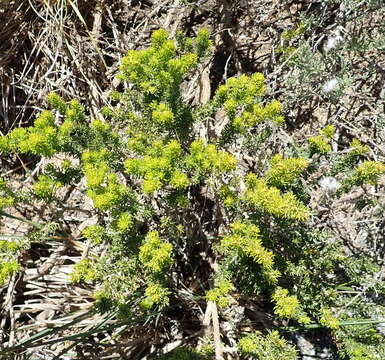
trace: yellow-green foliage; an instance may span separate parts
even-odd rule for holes
[[[86,227],[83,231],[83,236],[88,239],[92,241],[94,244],[98,244],[102,243],[103,239],[105,233],[103,227],[99,225],[93,225]]]
[[[14,254],[20,249],[20,245],[15,241],[0,240],[0,250],[2,254],[7,253]]]
[[[240,115],[235,117],[232,123],[235,129],[239,132],[241,132],[256,125],[265,121],[269,120],[277,124],[277,125],[281,125],[284,121],[284,119],[281,115],[282,107],[281,103],[277,101],[274,101],[264,106],[260,104],[253,104],[247,107]]]
[[[69,140],[69,135],[76,123],[84,121],[85,117],[83,107],[76,100],[72,100],[67,106],[61,98],[55,94],[51,94],[49,98],[52,105],[59,110],[65,110],[64,120],[60,126],[55,123],[55,116],[53,112],[49,110],[42,111],[36,119],[33,126],[25,128],[16,128],[7,135],[1,138],[0,143],[0,152],[7,153],[13,151],[15,152],[28,153],[41,156],[50,157],[62,149],[65,142]]]
[[[34,183],[33,188],[34,192],[38,197],[48,199],[52,198],[55,194],[55,192],[58,188],[62,186],[61,183],[54,180],[49,177],[50,176],[44,175],[40,175],[37,181]]]
[[[284,159],[282,155],[278,154],[272,158],[271,163],[271,167],[265,175],[268,183],[273,186],[281,188],[289,185],[293,183],[307,168],[309,163],[307,159],[301,158],[290,158]]]
[[[87,259],[83,259],[76,263],[74,267],[74,271],[70,274],[70,281],[74,283],[78,283],[84,281],[93,281],[97,279],[98,278],[98,274],[95,265],[91,260]]]
[[[297,297],[293,295],[289,295],[289,290],[278,287],[275,291],[272,296],[273,301],[276,303],[274,310],[275,314],[282,318],[292,319],[296,319],[299,323],[306,324],[311,322],[310,318],[306,315],[302,309]]]
[[[66,112],[68,108],[67,105],[63,99],[57,94],[53,92],[52,92],[48,94],[47,99],[49,105],[53,108],[57,110],[62,114],[64,115]]]
[[[109,172],[109,167],[107,164],[108,156],[109,158],[108,150],[104,148],[96,151],[87,150],[83,152],[82,157],[84,173],[86,177],[88,188],[96,188],[100,186],[105,180],[106,176]]]
[[[25,153],[31,153],[35,155],[41,155],[49,157],[53,155],[57,151],[58,145],[57,128],[54,123],[55,119],[54,114],[50,111],[46,110],[41,112],[37,119],[36,119],[33,127],[23,128],[17,128],[7,135],[11,152],[12,151],[19,151]]]
[[[366,184],[373,185],[377,185],[381,176],[385,173],[385,164],[381,162],[377,161],[366,160],[354,168],[350,175],[344,179],[338,193],[340,194],[348,191],[354,186],[360,186]],[[359,157],[366,154],[370,149],[366,146],[361,144],[358,140],[354,139],[351,143],[350,151],[335,165],[335,172],[339,170],[343,170],[347,168],[350,170]]]
[[[274,262],[274,254],[263,247],[259,228],[252,224],[248,224],[237,221],[231,225],[231,234],[223,237],[221,240],[220,245],[221,251],[227,254],[235,253],[239,256],[246,256],[251,258],[262,267],[264,276],[266,277],[269,282],[275,283],[279,275],[279,272],[273,268]]]
[[[122,212],[122,214],[121,212],[117,218],[116,223],[116,229],[123,233],[129,231],[132,227],[134,223],[133,217],[130,213],[126,212]]]
[[[6,136],[0,136],[0,154],[5,154],[9,152],[10,151],[9,138]]]
[[[109,124],[108,123],[104,123],[99,119],[95,119],[97,120],[92,120],[90,124],[90,128],[94,130],[99,133],[103,134],[103,133],[105,134],[111,131],[111,128]]]
[[[139,258],[142,263],[146,269],[150,271],[155,273],[163,271],[172,264],[172,257],[171,255],[173,248],[172,244],[162,241],[157,231],[150,231],[147,235],[144,241],[143,245],[140,246],[139,253]]]
[[[241,338],[238,343],[238,347],[241,354],[257,360],[297,360],[297,353],[295,347],[287,343],[285,339],[281,338],[277,330],[270,332],[265,336],[258,331]]]
[[[181,158],[182,151],[180,143],[175,140],[173,140],[165,144],[159,141],[152,144],[151,148],[148,148],[145,156],[141,158],[129,158],[124,162],[126,173],[139,176],[143,178],[142,187],[142,191],[145,193],[150,194],[158,190],[166,184],[168,184],[177,189],[183,189],[189,185],[189,180],[187,175],[178,168]]]
[[[365,161],[357,167],[353,176],[353,181],[357,184],[370,184],[375,185],[378,181],[380,176],[385,173],[385,164],[377,161]]]
[[[70,120],[66,119],[59,127],[59,135],[61,139],[65,142],[69,141],[71,133],[74,130],[75,126],[74,122]]]
[[[153,32],[151,39],[151,48],[144,50],[129,50],[127,56],[123,57],[120,69],[121,73],[120,78],[131,82],[139,90],[145,94],[154,96],[155,99],[163,98],[169,100],[179,93],[179,85],[186,73],[197,65],[198,55],[193,52],[178,56],[176,46],[174,41],[168,39],[168,33],[164,30],[158,30]]]
[[[216,96],[223,105],[231,119],[235,114],[237,109],[247,105],[252,105],[256,97],[262,96],[266,90],[264,83],[265,77],[260,73],[256,73],[251,76],[243,75],[239,77],[231,77],[225,84],[220,86],[216,92]]]
[[[228,296],[230,292],[233,288],[233,284],[230,281],[226,280],[220,280],[215,283],[215,288],[211,289],[206,292],[206,297],[207,301],[211,301],[216,302],[216,303],[220,308],[224,308],[228,306],[229,300]]]
[[[153,140],[151,136],[147,133],[138,130],[134,132],[128,132],[129,137],[127,143],[127,148],[133,152],[134,153],[140,155],[145,155],[148,151],[149,147],[153,147],[154,141],[156,144],[156,140]]]
[[[116,174],[109,174],[106,178],[105,185],[96,188],[92,188],[87,191],[87,195],[93,200],[94,207],[104,211],[108,210],[115,206],[118,206],[121,202],[125,195],[127,195],[128,190],[126,186],[119,183],[118,179]]]
[[[26,128],[16,128],[7,135],[3,137],[3,147],[2,152],[6,153],[10,151],[15,151],[15,152],[19,151],[20,146],[19,144],[25,143],[28,139],[28,129]]]
[[[181,171],[179,170],[177,170],[173,172],[170,180],[170,184],[173,188],[178,189],[183,189],[187,187],[190,183],[190,181],[187,175]]]
[[[1,196],[0,199],[0,209],[2,209],[6,207],[13,206],[15,202],[15,199],[11,197],[5,197]]]
[[[11,276],[18,271],[19,271],[20,267],[19,263],[15,260],[8,260],[6,261],[0,261],[0,285],[3,285],[9,278]]]
[[[327,153],[331,151],[331,146],[328,141],[324,136],[320,135],[316,136],[313,136],[309,138],[309,144],[310,148],[313,152],[317,152],[322,154]]]
[[[65,120],[73,122],[81,122],[85,120],[84,107],[76,100],[71,100],[69,103],[65,113]]]
[[[320,130],[319,131],[320,135],[316,136],[313,136],[309,138],[309,146],[311,151],[315,153],[318,153],[325,154],[331,151],[331,147],[330,142],[333,137],[334,137],[335,132],[335,128],[333,125],[329,125],[324,128]]]
[[[169,126],[173,124],[174,120],[174,115],[172,111],[168,105],[163,103],[158,104],[154,105],[154,109],[152,113],[152,117],[159,125],[164,126]]]
[[[332,125],[328,125],[319,131],[321,135],[325,137],[330,140],[333,139],[333,138],[335,134],[335,127]]]
[[[224,173],[233,171],[236,168],[237,162],[236,158],[228,152],[218,150],[214,144],[206,144],[201,140],[195,140],[190,147],[190,154],[186,158],[186,164],[189,168],[195,170],[198,174],[213,173]]]
[[[155,142],[146,150],[146,154],[140,158],[130,158],[125,161],[125,169],[128,174],[136,175],[143,178],[142,187],[143,192],[149,194],[161,189],[164,185],[168,184],[175,189],[182,190],[189,186],[191,182],[187,173],[180,168],[184,165],[195,175],[199,177],[209,173],[219,174],[229,172],[235,169],[237,162],[235,157],[228,152],[218,150],[214,144],[206,144],[201,140],[194,141],[190,146],[188,155],[183,155],[181,145],[177,140],[173,140],[165,144],[159,140]]]
[[[104,181],[106,176],[109,171],[109,166],[105,163],[101,163],[97,165],[85,164],[84,166],[84,170],[87,181],[87,183],[88,187],[92,188],[100,186]]]
[[[0,286],[2,286],[9,278],[11,276],[15,273],[20,270],[20,265],[16,259],[16,258],[21,247],[19,243],[15,241],[0,240]]]
[[[215,99],[219,105],[223,105],[230,119],[234,131],[242,133],[247,129],[267,120],[271,120],[277,124],[281,124],[284,120],[281,115],[282,105],[277,101],[273,101],[264,106],[257,102],[266,91],[264,83],[265,78],[261,73],[256,73],[251,76],[243,75],[231,78],[225,84],[220,86],[216,92]]]
[[[300,202],[292,192],[288,192],[283,194],[277,188],[268,186],[266,180],[261,178],[257,178],[255,174],[248,174],[246,180],[247,188],[244,195],[245,200],[250,204],[262,211],[264,211],[274,216],[281,218],[302,221],[308,220],[310,213],[308,208],[301,202]]]
[[[363,145],[358,139],[353,139],[350,144],[350,149],[349,154],[351,154],[351,156],[356,156],[363,155],[368,153],[370,149],[369,148],[367,145]]]
[[[196,52],[199,58],[203,58],[205,56],[211,51],[212,43],[212,42],[210,38],[210,34],[208,30],[206,29],[200,29],[197,34],[195,41],[193,44],[194,49]],[[193,43],[192,42],[189,38],[185,39],[191,43]]]
[[[340,193],[348,191],[354,186],[358,186],[366,184],[377,185],[380,178],[385,172],[385,164],[381,162],[377,161],[370,161],[368,160],[363,162],[355,168],[352,174],[343,181],[343,185],[340,189]]]
[[[179,34],[176,41],[169,39],[168,33],[164,30],[158,30],[153,32],[151,39],[151,46],[144,50],[130,50],[122,60],[119,78],[124,81],[130,83],[130,90],[113,97],[123,103],[129,99],[141,108],[141,115],[136,110],[134,105],[130,112],[119,108],[109,113],[127,118],[131,135],[138,140],[136,133],[141,130],[148,136],[153,136],[153,140],[158,138],[159,133],[170,133],[172,138],[183,138],[189,135],[193,119],[190,108],[183,103],[181,92],[181,83],[190,71],[196,68],[199,62],[210,52],[211,44],[207,30],[200,30],[195,39],[185,38]],[[131,147],[140,145],[130,138]]]
[[[299,301],[296,296],[288,296],[289,293],[287,289],[277,288],[272,297],[276,304],[274,311],[278,316],[285,318],[294,318],[300,307]]]
[[[334,316],[331,309],[325,307],[321,309],[319,323],[334,330],[339,329],[340,323],[337,317]]]
[[[9,187],[4,179],[0,177],[0,210],[6,207],[12,206],[15,204],[16,200],[11,189]]]
[[[162,307],[167,306],[169,303],[169,299],[170,291],[158,283],[149,283],[145,291],[145,297],[141,302],[140,304],[143,309],[149,309],[154,306],[156,305]]]

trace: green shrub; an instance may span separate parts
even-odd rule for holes
[[[207,31],[201,30],[194,40],[178,35],[178,41],[171,40],[165,30],[157,30],[152,35],[150,48],[130,51],[122,60],[119,78],[126,86],[124,91],[111,94],[115,105],[102,109],[104,119],[91,120],[78,101],[66,101],[56,94],[50,94],[48,100],[53,110],[43,111],[31,127],[16,129],[0,139],[0,153],[26,153],[50,159],[60,154],[65,158],[58,167],[46,166],[31,187],[17,194],[1,179],[0,209],[22,202],[29,204],[53,203],[62,214],[66,211],[65,189],[76,188],[91,200],[99,222],[84,229],[83,235],[95,248],[103,242],[109,246],[103,258],[82,259],[75,267],[70,279],[74,282],[95,282],[99,289],[94,293],[96,311],[110,312],[120,318],[148,317],[148,327],[155,324],[153,312],[157,312],[157,319],[172,316],[172,307],[186,308],[186,313],[198,301],[212,301],[217,304],[221,315],[244,295],[254,301],[258,294],[268,304],[265,310],[277,325],[286,326],[289,322],[294,326],[320,325],[335,333],[341,325],[340,317],[350,309],[341,305],[346,298],[335,289],[354,280],[347,258],[342,252],[340,238],[330,244],[328,235],[314,228],[312,220],[318,210],[310,206],[309,195],[317,186],[317,167],[323,158],[345,171],[339,175],[344,184],[338,196],[356,186],[377,184],[385,169],[385,164],[367,159],[354,168],[361,157],[367,155],[367,147],[353,141],[347,156],[333,163],[330,152],[335,126],[326,126],[304,146],[297,145],[299,155],[275,154],[268,158],[251,147],[240,147],[244,155],[256,157],[259,165],[253,170],[242,170],[242,157],[237,144],[258,138],[261,144],[283,124],[282,105],[267,95],[264,75],[258,73],[230,78],[216,90],[208,104],[193,106],[183,98],[182,83],[208,56],[211,44]],[[274,330],[265,336],[254,332],[238,340],[239,353],[257,359],[296,359],[296,350]],[[63,217],[52,214],[52,221],[28,233],[30,242],[43,241],[66,226]],[[22,268],[17,261],[19,253],[9,253],[1,247],[0,282]],[[206,124],[221,109],[227,113],[228,123],[220,133],[209,136]],[[193,353],[179,348],[169,358],[200,358]],[[283,35],[287,39],[302,35],[303,28],[299,27]],[[197,136],[197,124],[205,127],[206,137]],[[268,130],[264,135],[258,134],[261,124]],[[345,335],[348,354],[351,344]],[[180,284],[193,290],[183,292]]]
[[[258,332],[253,333],[247,336],[240,339],[238,344],[240,351],[242,354],[250,356],[250,358],[258,360],[297,360],[297,353],[294,347],[288,344],[284,339],[280,337],[278,331],[273,331],[264,336]]]

